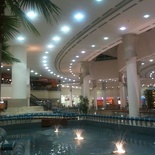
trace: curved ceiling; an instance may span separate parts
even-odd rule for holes
[[[26,39],[20,42],[16,40],[11,41],[12,45],[21,45],[25,46],[27,50],[28,64],[29,69],[34,70],[33,76],[36,71],[38,73],[37,76],[41,75],[47,77],[59,78],[65,81],[78,81],[80,72],[80,63],[83,61],[91,61],[99,55],[114,47],[122,42],[121,38],[123,34],[130,33],[134,33],[138,34],[142,33],[155,26],[155,10],[154,8],[155,4],[155,0],[77,0],[53,0],[54,3],[61,8],[62,12],[61,17],[58,21],[58,23],[53,23],[53,25],[49,25],[42,17],[39,13],[32,22],[36,27],[40,33],[40,37],[37,37],[28,31],[21,27],[21,35]],[[61,30],[63,26],[66,26],[65,32]],[[125,28],[124,30],[120,30],[121,26]],[[77,17],[79,17],[78,19],[74,17],[79,13]],[[145,18],[144,15],[150,15]],[[116,52],[114,49],[114,56]],[[33,11],[32,9],[27,11]]]

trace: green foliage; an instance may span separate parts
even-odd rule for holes
[[[9,46],[5,43],[3,43],[2,48],[2,62],[9,64],[14,64],[12,63],[18,62],[19,64],[20,60],[17,59],[13,57],[13,56],[9,51]]]
[[[147,89],[144,91],[144,95],[146,99],[147,103],[148,109],[152,109],[154,106],[153,101],[154,103],[154,100],[152,90]]]
[[[6,49],[6,43],[8,43],[11,39],[15,39],[15,38],[19,33],[20,35],[20,27],[24,26],[26,28],[32,32],[37,36],[39,36],[39,32],[38,31],[27,16],[26,15],[25,11],[27,11],[27,9],[32,10],[34,10],[41,14],[46,20],[48,22],[51,24],[52,24],[54,20],[57,22],[57,20],[60,16],[60,12],[61,12],[60,8],[53,3],[52,4],[51,0],[3,0],[2,2],[1,0],[0,7],[1,11],[0,12],[0,43],[2,46],[2,48],[0,48],[0,52],[2,53],[2,62],[8,63],[19,62],[19,60],[13,57],[13,55],[9,52],[9,48],[8,44]],[[4,11],[7,10],[6,12]],[[7,11],[7,15],[6,13]]]
[[[89,101],[87,97],[83,97],[82,95],[78,97],[80,98],[79,108],[81,114],[82,113],[87,114],[88,110]]]

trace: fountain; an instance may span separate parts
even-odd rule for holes
[[[55,131],[54,132],[58,133],[59,131],[59,126],[55,126]]]
[[[74,131],[76,135],[77,136],[73,139],[79,140],[83,140],[84,139],[81,135],[83,131],[79,129],[75,130]]]
[[[123,146],[124,142],[123,141],[119,141],[115,143],[115,145],[117,149],[118,150],[113,151],[114,154],[125,154],[125,149],[124,151]]]

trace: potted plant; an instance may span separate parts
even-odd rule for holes
[[[154,99],[153,95],[152,90],[147,89],[144,91],[144,95],[146,99],[147,103],[148,109],[150,109],[154,108]]]
[[[87,114],[88,110],[89,101],[87,97],[83,97],[82,95],[79,97],[80,99],[79,107],[80,113]]]

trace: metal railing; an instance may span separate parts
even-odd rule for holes
[[[70,120],[72,119],[81,120],[86,120],[93,121],[110,123],[126,125],[137,126],[144,127],[148,127],[155,128],[155,118],[144,118],[136,117],[118,116],[98,115],[92,114],[85,114],[67,113],[50,113],[43,112],[41,113],[33,113],[14,115],[6,115],[0,116],[0,125],[12,124],[16,124],[28,122],[33,122],[33,120],[39,120],[49,118],[62,118]]]

